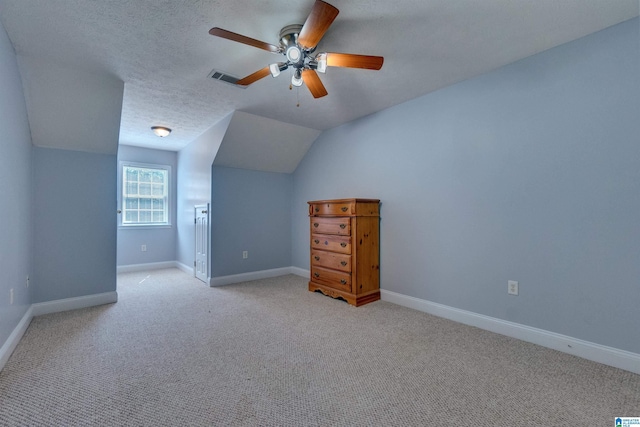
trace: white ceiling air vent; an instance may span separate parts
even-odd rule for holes
[[[208,77],[212,79],[217,80],[233,85],[234,87],[246,89],[247,86],[243,86],[235,84],[241,79],[218,70],[213,69],[209,74]]]

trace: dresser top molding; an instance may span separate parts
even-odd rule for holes
[[[335,199],[325,200],[309,201],[306,203],[311,204],[334,203],[348,203],[352,202],[361,203],[378,203],[381,201],[378,199],[367,199],[353,198],[349,198],[347,199]]]

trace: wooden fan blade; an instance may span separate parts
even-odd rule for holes
[[[365,69],[378,70],[382,68],[384,58],[379,56],[374,56],[340,53],[327,53],[327,66]]]
[[[255,72],[237,81],[236,85],[247,86],[271,74],[269,66],[268,66]]]
[[[274,45],[264,42],[226,30],[216,27],[209,30],[209,34],[226,39],[255,47],[261,49],[274,53],[279,53],[280,51],[278,47]]]
[[[327,95],[328,93],[325,88],[323,84],[315,70],[308,69],[304,69],[301,76],[306,86],[308,87],[314,98],[319,98]]]
[[[319,42],[338,14],[339,10],[333,6],[321,0],[316,0],[312,10],[299,33],[298,39],[298,43],[305,48],[309,49],[315,47]]]

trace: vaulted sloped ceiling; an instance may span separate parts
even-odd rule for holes
[[[69,68],[47,59],[31,57],[20,57],[19,61],[33,145],[43,147],[112,154],[117,153],[124,88],[124,82],[118,78],[105,72],[87,71],[76,68]]]
[[[317,130],[282,122],[243,112],[235,111],[232,117],[214,161],[214,166],[221,166],[270,172],[292,173],[321,132]]]
[[[489,71],[531,55],[638,16],[638,0],[330,0],[340,12],[318,46],[318,51],[354,53],[384,56],[384,65],[380,71],[349,69],[332,67],[321,78],[329,94],[321,99],[313,99],[306,87],[289,90],[290,72],[284,72],[277,78],[267,77],[243,89],[207,77],[213,68],[241,78],[283,58],[256,48],[209,35],[209,28],[219,27],[270,43],[277,43],[280,29],[289,24],[303,23],[313,7],[314,0],[24,0],[0,0],[0,17],[18,56],[52,60],[70,70],[93,70],[98,75],[113,75],[125,83],[119,134],[120,143],[179,151],[224,117],[236,110],[309,128],[325,130]],[[173,128],[171,137],[159,139],[149,131],[152,125],[164,125]],[[71,97],[61,96],[54,108],[83,108]],[[31,106],[49,103],[35,99],[51,92],[30,92]],[[84,118],[91,125],[103,125],[91,116]],[[83,117],[84,111],[76,111],[75,117]],[[56,121],[64,129],[69,123]],[[46,68],[33,72],[46,73]]]

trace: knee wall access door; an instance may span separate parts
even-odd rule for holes
[[[194,207],[195,217],[194,221],[195,225],[195,253],[194,270],[195,277],[208,284],[208,258],[209,236],[209,204],[199,205]]]

